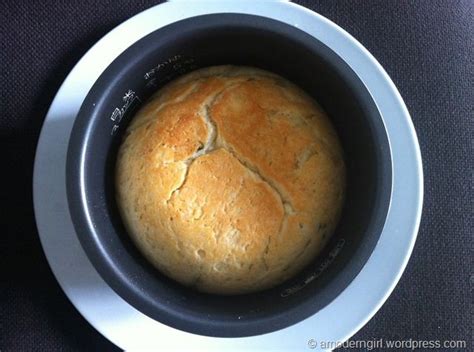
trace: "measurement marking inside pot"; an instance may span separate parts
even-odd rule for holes
[[[297,292],[303,288],[311,282],[322,275],[322,274],[329,266],[334,260],[341,251],[345,244],[345,239],[341,238],[336,244],[325,259],[317,268],[314,272],[306,277],[301,283],[294,285],[294,286],[284,290],[280,293],[281,297],[286,297],[291,295]]]
[[[141,100],[132,89],[128,89],[122,98],[124,103],[122,107],[116,107],[110,116],[110,120],[115,123],[114,124],[111,130],[111,135],[114,135],[120,127],[120,123],[128,110],[137,104],[141,103]]]

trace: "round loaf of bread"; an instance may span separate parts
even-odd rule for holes
[[[137,114],[129,125],[118,154],[116,169],[116,191],[118,205],[126,228],[134,242],[147,259],[164,274],[185,285],[192,286],[201,291],[222,294],[242,294],[268,288],[284,281],[302,269],[320,252],[336,226],[343,202],[345,183],[345,170],[342,152],[337,136],[325,112],[304,92],[280,76],[259,69],[231,66],[217,66],[198,70],[177,79],[158,91]]]

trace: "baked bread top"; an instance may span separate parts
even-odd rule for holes
[[[325,244],[336,226],[344,197],[345,173],[342,151],[336,134],[324,111],[304,92],[280,76],[255,68],[231,66],[216,66],[195,71],[177,79],[158,91],[135,116],[128,128],[118,154],[116,169],[116,188],[117,202],[125,225],[133,241],[150,262],[171,278],[202,291],[223,294],[240,294],[268,288],[284,281],[310,262]]]

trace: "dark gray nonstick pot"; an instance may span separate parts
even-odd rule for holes
[[[368,91],[352,69],[338,56],[315,38],[289,25],[263,17],[239,14],[216,14],[190,18],[159,29],[135,43],[112,62],[95,83],[84,101],[72,131],[67,158],[67,193],[71,216],[80,241],[91,262],[102,277],[124,300],[151,318],[178,329],[198,334],[223,337],[239,337],[263,334],[287,327],[308,318],[330,303],[352,282],[369,258],[381,234],[389,206],[392,182],[390,149],[382,118]],[[127,125],[136,111],[152,93],[171,79],[197,68],[221,64],[248,65],[262,68],[279,74],[299,85],[317,100],[327,112],[335,125],[344,149],[348,175],[347,196],[341,220],[334,235],[321,255],[298,275],[277,287],[253,294],[230,296],[204,294],[178,284],[155,269],[142,257],[127,235],[117,209],[114,192],[114,169],[116,152]]]

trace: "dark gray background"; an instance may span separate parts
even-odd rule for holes
[[[379,312],[353,339],[358,340],[388,339],[442,340],[465,340],[472,351],[473,327],[472,296],[474,284],[473,267],[472,217],[473,159],[474,1],[387,0],[373,1],[328,0],[324,1],[297,1],[334,21],[358,39],[382,64],[399,89],[411,113],[420,141],[425,173],[425,196],[422,223],[413,255],[398,286]],[[43,351],[116,350],[113,346],[93,329],[72,306],[55,281],[41,249],[34,221],[31,184],[34,153],[41,126],[50,103],[61,83],[77,61],[96,41],[121,22],[158,2],[154,1],[36,1],[2,0],[0,11],[1,44],[0,57],[1,70],[0,155],[0,224],[3,231],[0,236],[0,351]],[[306,341],[302,341],[302,350],[306,349]]]

